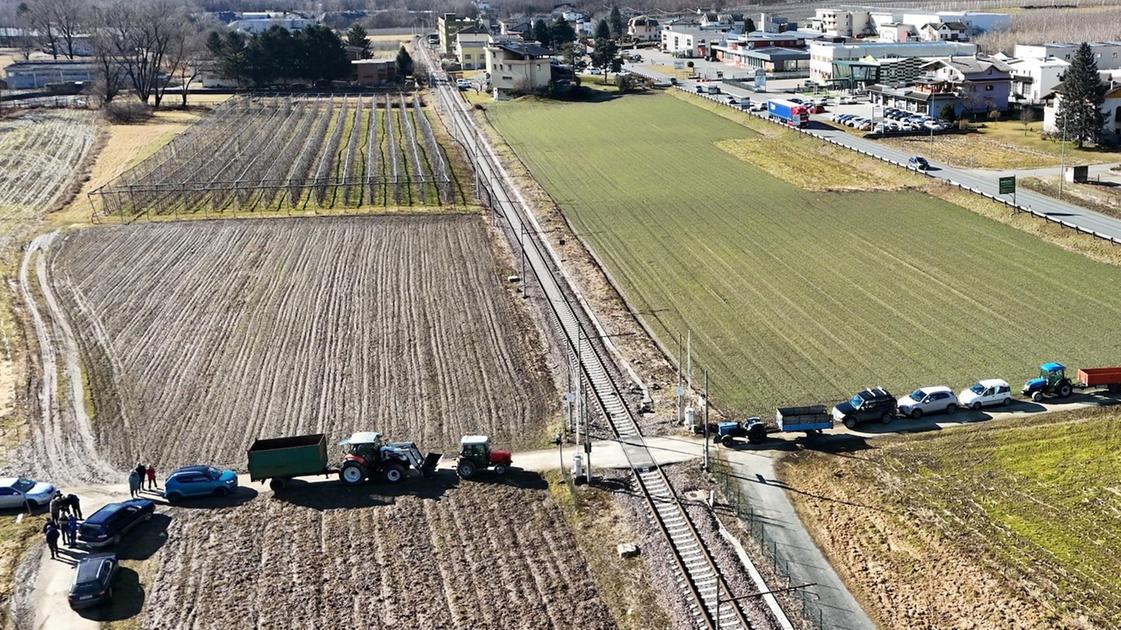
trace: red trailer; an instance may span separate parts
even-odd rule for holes
[[[1104,387],[1110,392],[1121,392],[1121,366],[1116,367],[1086,368],[1078,370],[1077,377],[1078,381],[1085,386],[1090,387]]]

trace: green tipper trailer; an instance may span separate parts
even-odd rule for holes
[[[333,471],[328,466],[327,443],[325,434],[314,434],[310,435],[264,439],[257,439],[248,450],[248,468],[252,481],[263,481],[271,478],[270,487],[275,491],[284,487],[290,478],[309,475],[330,475]]]

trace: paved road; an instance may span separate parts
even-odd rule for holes
[[[1121,241],[1121,219],[1112,217],[1029,190],[1020,190],[1015,197],[1015,201],[1019,206],[1070,225]],[[845,147],[905,165],[911,155],[884,145],[874,140],[858,137],[826,124],[817,116],[806,130],[810,134]],[[998,176],[1015,173],[956,168],[932,162],[929,176],[971,189],[1010,202],[1014,201],[1012,195],[999,195]],[[758,95],[749,90],[723,84],[721,88],[724,93],[751,99],[768,98],[772,95]],[[681,84],[685,90],[693,90],[693,82],[686,81]],[[642,72],[637,68],[631,68],[637,72]]]

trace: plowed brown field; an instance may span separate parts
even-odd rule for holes
[[[294,489],[283,500],[259,498],[237,507],[212,510],[177,510],[153,574],[147,582],[144,612],[139,625],[146,628],[510,628],[611,628],[616,627],[559,509],[539,476],[516,472],[504,483],[476,482],[457,484],[449,472],[436,479],[410,481],[399,496],[379,496],[333,483]],[[424,496],[407,495],[409,487],[420,488]]]
[[[161,468],[201,461],[243,468],[246,449],[255,438],[321,432],[337,440],[356,430],[374,430],[433,449],[452,449],[463,433],[488,433],[499,445],[519,447],[539,443],[556,397],[532,324],[503,281],[483,218],[477,216],[379,217],[171,223],[97,227],[73,233],[51,249],[50,276],[80,341],[99,450],[117,466],[152,460]]]

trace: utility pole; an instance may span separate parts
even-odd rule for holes
[[[526,260],[525,241],[526,231],[523,223],[519,220],[521,255],[521,271],[520,276],[522,288],[522,295],[523,299],[527,298],[527,288],[528,290],[525,274]]]
[[[1062,130],[1061,153],[1061,161],[1058,200],[1062,201],[1063,187],[1065,176],[1065,147],[1067,132],[1067,117],[1064,115]]]
[[[704,456],[703,467],[706,472],[710,471],[709,460],[709,423],[708,412],[709,406],[708,375],[708,371],[706,367],[705,371],[703,419],[704,431]]]

